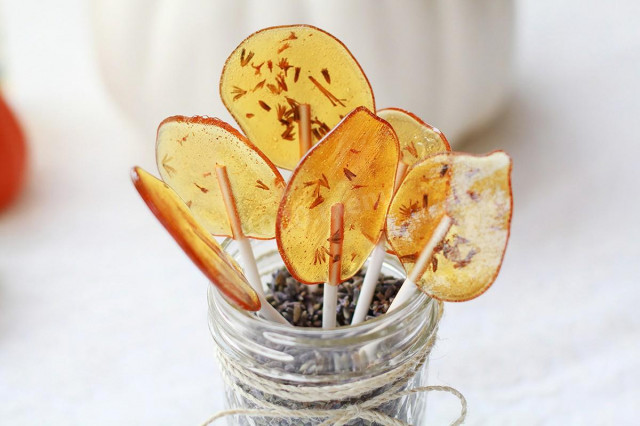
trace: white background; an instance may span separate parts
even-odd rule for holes
[[[0,424],[36,424],[93,425],[122,424],[198,424],[222,407],[223,394],[206,321],[206,282],[144,206],[129,181],[128,172],[134,163],[154,171],[153,140],[147,140],[129,123],[107,95],[97,69],[87,4],[71,0],[49,3],[25,0],[2,2],[5,95],[20,116],[29,139],[31,159],[30,181],[22,198],[10,209],[0,213]],[[492,288],[478,300],[447,307],[432,360],[430,382],[457,387],[469,400],[468,424],[517,425],[557,424],[635,424],[639,416],[640,386],[640,274],[639,177],[640,59],[639,2],[518,1],[516,87],[508,109],[493,126],[465,141],[456,141],[461,148],[476,153],[501,148],[512,154],[515,206],[511,240],[501,274]],[[446,424],[457,409],[451,397],[433,396],[430,403],[429,424]]]

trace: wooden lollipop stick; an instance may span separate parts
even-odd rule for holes
[[[336,324],[337,288],[340,282],[341,270],[341,264],[343,241],[344,205],[341,203],[335,203],[331,209],[331,223],[329,259],[329,281],[324,285],[323,304],[323,328],[335,328]]]
[[[299,104],[297,109],[298,115],[298,123],[299,147],[300,159],[312,148],[311,123],[311,109],[309,104]],[[319,291],[319,285],[309,285],[309,292],[312,293]]]
[[[256,261],[248,238],[244,235],[237,210],[227,171],[225,165],[216,165],[216,174],[234,239],[238,243],[241,262],[247,279],[258,295],[261,303],[261,308],[259,312],[267,319],[278,323],[290,325],[288,321],[272,306],[266,300],[262,283],[258,270]]]
[[[378,279],[386,251],[386,239],[383,233],[371,256],[358,299],[351,324],[353,325],[358,324],[364,321],[372,301]],[[400,160],[396,174],[394,188],[394,193],[400,185],[407,171],[408,165]]]
[[[421,252],[417,260],[411,273],[402,285],[399,291],[387,312],[391,312],[400,306],[410,298],[417,290],[416,282],[420,279],[427,267],[433,254],[435,248],[442,240],[445,237],[451,226],[452,220],[449,216],[445,215],[441,220],[435,230],[425,247]]]
[[[312,146],[311,131],[311,112],[309,104],[299,104],[298,107],[298,113],[299,119],[298,123],[300,155],[300,159],[310,150]]]

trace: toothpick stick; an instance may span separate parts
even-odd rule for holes
[[[240,257],[243,269],[249,282],[256,292],[261,302],[261,308],[259,312],[267,319],[278,323],[290,325],[288,321],[266,300],[262,283],[258,270],[254,254],[251,247],[249,239],[244,234],[241,225],[233,193],[231,188],[226,166],[222,165],[216,165],[216,174],[234,239],[238,244]]]
[[[309,104],[299,104],[298,109],[299,122],[298,123],[299,137],[300,159],[310,150],[312,146],[311,131],[311,113]]]
[[[387,313],[396,309],[413,296],[417,289],[416,282],[420,279],[427,267],[432,257],[435,248],[442,240],[445,237],[451,226],[452,220],[449,216],[445,215],[441,220],[435,230],[425,247],[421,252],[417,260],[411,273],[404,282],[391,305],[387,311]]]
[[[331,222],[329,260],[329,281],[324,285],[323,304],[323,328],[335,328],[336,324],[337,288],[340,282],[341,270],[341,264],[343,241],[343,231],[344,205],[341,203],[335,203],[331,209]]]
[[[372,301],[378,279],[386,251],[386,238],[383,232],[380,239],[373,252],[365,275],[352,320],[351,325],[359,324],[364,321]],[[400,160],[396,174],[394,188],[394,194],[403,180],[408,167],[408,165]]]

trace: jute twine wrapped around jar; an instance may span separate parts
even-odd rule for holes
[[[218,347],[216,351],[223,377],[229,389],[256,408],[240,408],[221,411],[206,421],[203,426],[209,425],[221,418],[232,416],[302,419],[323,419],[319,426],[342,425],[357,419],[368,421],[385,426],[403,426],[409,424],[394,418],[378,409],[384,404],[412,394],[437,391],[451,393],[460,400],[461,410],[459,416],[451,425],[461,425],[467,415],[467,405],[464,396],[454,388],[446,386],[427,386],[405,389],[407,383],[422,367],[434,346],[437,330],[437,325],[428,341],[416,356],[409,361],[392,370],[373,377],[353,382],[323,386],[305,386],[276,383],[253,372],[234,361]],[[337,408],[326,409],[308,408],[295,409],[291,407],[323,403],[330,403]],[[251,389],[271,398],[258,398],[246,390]],[[370,398],[358,398],[372,393],[384,387],[384,391]],[[289,403],[274,404],[265,399],[284,401]],[[442,315],[443,309],[439,309],[438,323]]]

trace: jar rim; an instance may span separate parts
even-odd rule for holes
[[[419,291],[393,311],[355,325],[349,325],[328,329],[317,327],[293,327],[267,320],[240,308],[229,302],[212,284],[208,290],[208,300],[210,316],[214,311],[235,327],[244,327],[259,328],[263,331],[285,336],[289,339],[294,339],[300,344],[328,346],[336,345],[339,340],[347,339],[352,343],[362,342],[368,340],[375,340],[388,334],[389,330],[393,329],[393,324],[398,324],[415,315],[431,315],[429,335],[433,332],[437,324],[438,312],[441,308],[438,301]]]
[[[442,313],[442,303],[418,291],[394,311],[355,325],[347,325],[330,329],[315,327],[293,327],[271,321],[236,306],[212,285],[208,289],[209,328],[220,352],[240,365],[259,371],[263,375],[299,383],[306,382],[323,383],[340,375],[340,380],[360,380],[365,377],[378,375],[407,362],[433,339]],[[283,263],[272,240],[251,241],[261,275],[269,275]],[[316,376],[308,377],[289,370],[300,358],[313,357],[319,362]],[[405,270],[396,258],[388,255],[383,263],[383,272],[397,277],[405,277]],[[355,363],[343,371],[344,364],[335,364],[342,356],[353,357]],[[233,256],[237,255],[233,241],[226,240],[222,246]]]

